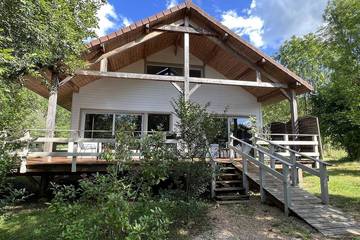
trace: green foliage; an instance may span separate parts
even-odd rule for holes
[[[0,19],[1,38],[0,49],[11,49],[13,58],[2,62],[1,66],[5,66],[7,70],[2,72],[4,78],[11,80],[16,80],[27,74],[35,74],[40,76],[40,71],[47,68],[60,72],[68,72],[84,65],[80,57],[85,49],[83,41],[88,38],[94,36],[94,30],[97,26],[96,12],[104,1],[98,0],[85,1],[69,0],[35,1],[34,0],[5,0],[0,2],[0,7],[2,11]]]
[[[302,37],[294,37],[282,45],[276,58],[281,63],[314,85],[316,91],[314,95],[310,96],[305,95],[299,99],[299,115],[306,114],[311,114],[319,117],[322,134],[334,144],[345,148],[351,158],[356,159],[360,159],[360,119],[360,30],[359,24],[360,20],[360,2],[356,0],[331,0],[328,5],[324,14],[325,23],[323,28],[319,29],[316,33],[312,33]],[[264,108],[264,122],[267,123],[273,121],[283,121],[288,118],[289,108],[287,102],[282,102],[276,105]]]
[[[93,179],[85,179],[81,181],[78,189],[72,186],[56,186],[56,195],[50,206],[50,210],[54,219],[59,220],[55,223],[48,223],[48,225],[42,226],[42,230],[46,232],[56,232],[61,233],[53,239],[164,239],[168,232],[168,226],[170,222],[161,209],[157,206],[149,206],[140,201],[132,203],[131,200],[133,193],[130,186],[123,181],[110,174],[111,175],[98,175]],[[139,211],[141,208],[141,215]]]

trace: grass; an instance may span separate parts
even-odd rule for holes
[[[51,219],[47,211],[44,206],[29,204],[31,205],[27,205],[25,209],[13,209],[9,211],[4,215],[0,216],[0,240],[9,240],[16,239],[29,240],[36,239],[40,240],[51,239],[56,239],[57,234],[50,236],[41,231],[39,227],[42,225],[46,225],[49,221],[54,221],[54,219]]]
[[[360,221],[360,161],[350,161],[346,156],[345,152],[341,151],[333,151],[327,153],[325,160],[331,164],[328,168],[329,180],[329,184],[330,204],[340,208],[354,216],[356,220]],[[320,191],[319,178],[313,176],[305,175],[304,180],[303,187],[310,192],[320,196]]]

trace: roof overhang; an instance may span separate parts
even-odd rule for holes
[[[74,76],[62,76],[59,89],[58,103],[67,109],[71,109],[72,94],[84,86],[103,77],[110,77],[99,74],[102,60],[106,58],[107,71],[114,73],[126,66],[170,46],[175,46],[176,51],[182,46],[184,32],[190,33],[190,52],[199,59],[225,76],[229,81],[225,84],[222,79],[219,83],[216,79],[201,82],[205,84],[236,85],[241,86],[256,97],[260,103],[269,103],[279,101],[288,97],[287,90],[291,88],[295,90],[297,95],[314,90],[310,84],[241,38],[236,34],[218,22],[193,3],[188,2],[179,5],[137,22],[118,31],[94,40],[87,45],[89,51],[83,56],[89,64],[87,71],[93,71],[92,74],[79,74],[82,70],[78,71]],[[49,95],[48,88],[37,79],[29,78],[25,83],[26,87],[45,97]],[[190,27],[183,27],[183,21],[186,15],[190,18]],[[142,80],[156,81],[150,76],[146,76]],[[198,79],[192,79],[194,83],[202,81]],[[259,84],[259,76],[261,76],[261,83]],[[116,79],[121,79],[125,76],[121,76]]]

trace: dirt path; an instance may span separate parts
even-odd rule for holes
[[[220,240],[251,240],[274,239],[288,240],[303,239],[323,240],[327,239],[300,220],[294,217],[286,218],[278,208],[261,204],[257,196],[254,196],[247,202],[241,204],[225,205],[214,205],[209,212],[209,221],[210,223],[206,231],[196,234],[191,238],[194,240],[211,240],[215,239]]]

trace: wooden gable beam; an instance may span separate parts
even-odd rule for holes
[[[209,39],[219,46],[225,51],[229,54],[233,56],[241,61],[257,72],[258,72],[263,76],[267,78],[271,81],[275,83],[280,83],[277,79],[273,77],[258,66],[254,63],[253,63],[244,55],[236,50],[228,41],[225,43],[218,39],[213,37],[209,37]],[[288,93],[285,90],[281,90],[282,93],[286,98],[290,99],[290,97]]]
[[[178,82],[185,83],[185,76],[168,76],[164,75],[144,74],[133,73],[117,72],[105,72],[89,70],[78,70],[74,73],[77,75],[89,76],[100,77],[98,78],[104,77],[120,79],[145,80],[155,81],[170,82]],[[271,88],[285,88],[289,87],[285,84],[266,82],[259,82],[251,81],[235,80],[219,79],[205,78],[201,78],[189,77],[189,83],[204,84],[222,85],[237,86],[254,87]]]
[[[180,26],[168,25],[164,25],[164,26],[152,28],[153,31],[173,32],[181,33],[185,33],[198,35],[213,36],[218,36],[214,33],[210,32],[203,29],[196,29],[190,26]]]
[[[165,34],[165,32],[160,32],[154,31],[156,32],[151,32],[141,37],[140,38],[125,44],[108,52],[105,53],[98,58],[94,63],[98,63],[99,62],[103,59],[111,57],[127,50],[131,48],[135,47],[159,36],[163,34]],[[174,26],[178,26],[182,24],[183,24],[184,20],[181,19],[181,20],[174,22]]]

